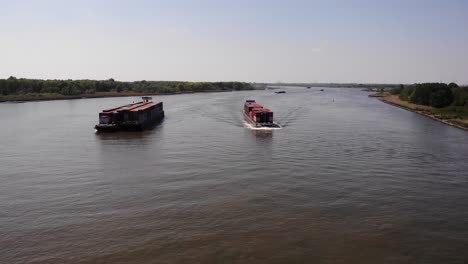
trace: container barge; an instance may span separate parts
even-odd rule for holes
[[[258,128],[264,127],[273,128],[280,128],[280,125],[273,121],[273,112],[269,109],[264,108],[261,104],[257,104],[255,100],[246,100],[243,113],[246,120],[253,125]]]
[[[152,102],[152,97],[142,97],[142,101],[140,102],[129,104],[114,108],[104,110],[99,113],[99,123],[94,127],[98,132],[125,130],[143,130],[152,126],[161,121],[164,117],[163,102],[156,103]]]

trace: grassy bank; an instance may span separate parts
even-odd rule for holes
[[[468,130],[468,108],[463,106],[449,106],[440,108],[436,108],[431,106],[422,105],[411,103],[407,101],[402,100],[396,95],[388,95],[380,99],[384,102],[406,109],[446,124],[467,130]]]
[[[54,100],[72,99],[91,98],[114,97],[136,96],[140,96],[145,95],[145,93],[129,92],[102,92],[98,93],[91,94],[69,95],[64,95],[56,93],[32,93],[20,94],[0,95],[0,102],[19,101],[31,101]]]
[[[57,100],[62,99],[92,98],[126,96],[154,95],[210,92],[233,91],[240,90],[251,90],[255,89],[251,84],[240,82],[188,82],[166,81],[152,81],[120,82],[112,79],[106,80],[51,80],[19,79],[12,77],[6,79],[0,79],[0,102],[13,101]]]
[[[189,91],[179,92],[169,93],[171,92],[161,93],[152,93],[130,92],[101,92],[92,94],[70,95],[55,94],[43,93],[32,93],[16,95],[10,95],[4,96],[0,95],[0,102],[19,102],[36,101],[59,100],[81,99],[92,98],[119,97],[124,97],[135,96],[137,97],[151,95],[173,95],[177,94],[198,93],[223,92],[229,92],[226,90],[211,90],[209,91],[199,91],[195,92]]]

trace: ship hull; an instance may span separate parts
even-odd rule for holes
[[[131,131],[140,131],[154,127],[156,125],[163,120],[164,116],[163,106],[163,102],[153,103],[147,99],[142,102],[134,103],[106,110],[99,113],[99,123],[94,128],[99,132]],[[147,98],[151,97],[143,97]]]
[[[150,129],[159,124],[164,118],[164,112],[161,113],[161,114],[143,123],[135,123],[113,124],[110,125],[106,124],[97,124],[94,128],[99,132],[106,132],[127,131],[142,131],[148,129]]]
[[[243,112],[243,116],[244,118],[248,123],[256,128],[280,128],[281,126],[275,122],[263,122],[265,123],[256,122],[249,117],[245,112]]]

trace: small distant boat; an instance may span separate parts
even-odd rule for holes
[[[324,91],[324,89],[320,89],[320,91]]]
[[[264,108],[261,104],[257,104],[255,100],[246,100],[243,113],[246,120],[253,125],[258,128],[265,127],[276,128],[280,128],[280,125],[273,121],[273,112],[269,109]]]
[[[282,94],[287,92],[285,91],[278,91],[274,93],[278,94]]]
[[[95,127],[96,130],[100,132],[108,131],[129,130],[143,130],[154,125],[164,118],[163,104],[162,102],[156,103],[152,102],[150,97],[142,97],[142,101],[135,103],[125,105],[115,108],[104,110],[99,113],[99,123]]]
[[[305,87],[308,89],[311,89],[311,87],[309,86]]]

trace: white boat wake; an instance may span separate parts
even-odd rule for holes
[[[282,129],[282,126],[278,124],[281,127],[256,127],[254,126],[250,123],[246,121],[243,121],[243,126],[252,130],[277,130]]]

